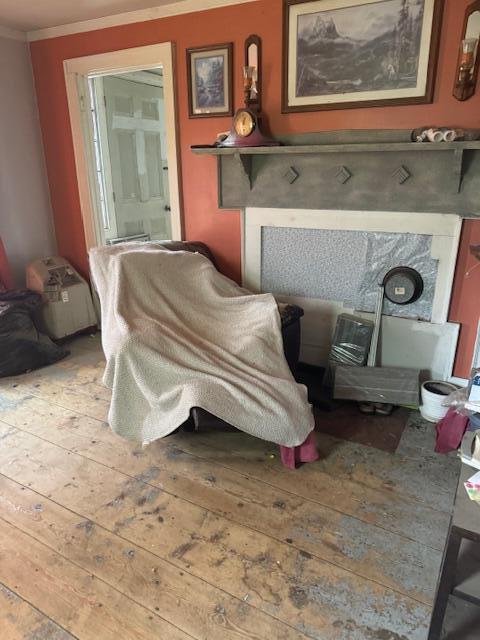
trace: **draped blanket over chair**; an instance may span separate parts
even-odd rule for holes
[[[197,253],[164,251],[157,243],[131,243],[90,250],[90,261],[93,278],[100,298],[102,311],[102,341],[107,363],[104,381],[113,391],[108,420],[114,431],[127,438],[147,443],[167,435],[187,420],[191,407],[200,407],[246,433],[288,447],[303,444],[315,426],[305,387],[296,383],[284,357],[279,314],[275,300],[271,294],[253,295],[219,273],[207,258]]]

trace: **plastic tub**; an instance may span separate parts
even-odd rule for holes
[[[442,403],[448,395],[457,390],[456,386],[450,383],[444,381],[428,380],[421,385],[421,396],[422,404],[420,408],[420,413],[425,420],[436,423],[444,417],[448,411],[448,407],[442,405]]]

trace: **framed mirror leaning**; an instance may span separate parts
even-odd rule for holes
[[[248,96],[248,104],[260,111],[261,109],[262,73],[261,74],[262,64],[262,58],[261,41],[258,35],[249,35],[245,41],[245,65],[244,69],[251,69],[253,74],[251,85]]]

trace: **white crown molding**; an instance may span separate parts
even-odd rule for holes
[[[0,25],[0,37],[10,39],[22,41],[27,41],[27,33],[13,29]]]
[[[142,9],[124,13],[42,29],[30,31],[26,35],[29,42],[79,33],[128,24],[153,20],[161,18],[218,8],[239,4],[253,2],[258,0],[181,0],[181,1],[147,9]]]

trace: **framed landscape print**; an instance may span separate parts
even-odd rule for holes
[[[443,0],[284,0],[284,22],[282,112],[302,111],[396,104],[411,104],[431,102],[433,98],[433,89],[443,4]]]
[[[233,43],[214,45],[206,47],[187,49],[187,63],[189,106],[189,114],[190,118],[233,115],[232,84],[232,59]]]

